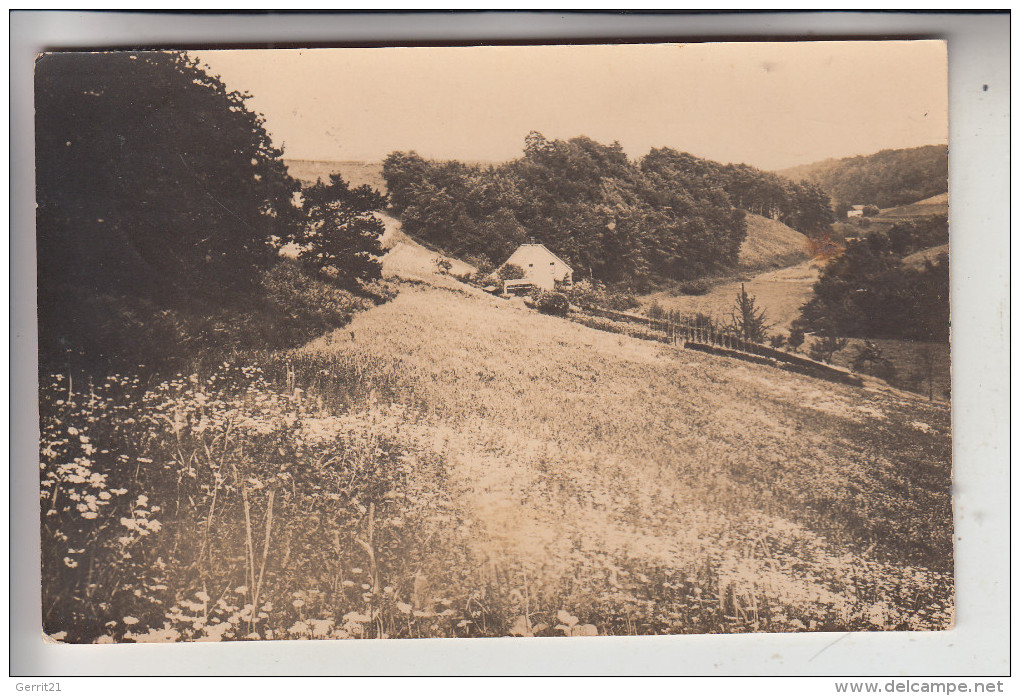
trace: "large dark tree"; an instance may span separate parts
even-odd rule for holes
[[[823,271],[815,286],[812,298],[802,309],[796,326],[825,335],[865,338],[900,338],[916,340],[945,341],[949,340],[949,261],[944,255],[917,268],[907,267],[890,248],[888,240],[882,236],[871,236],[863,241],[850,243],[843,254],[832,260]]]
[[[36,63],[37,232],[41,349],[44,354],[63,345],[88,346],[101,298],[126,298],[150,312],[205,303],[214,306],[241,299],[255,287],[259,271],[273,262],[277,240],[290,236],[298,219],[291,199],[298,188],[269,138],[261,117],[246,107],[247,95],[232,92],[185,54],[170,51],[45,54]]]
[[[331,174],[329,184],[320,181],[303,191],[305,224],[296,237],[296,241],[303,246],[300,257],[319,269],[332,273],[343,286],[356,287],[362,281],[371,281],[381,277],[381,265],[378,258],[382,253],[379,238],[384,230],[384,223],[372,213],[383,209],[386,198],[366,184],[352,189],[340,174]]]

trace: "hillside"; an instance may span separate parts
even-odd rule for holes
[[[417,406],[415,411],[388,411],[379,424],[414,450],[444,459],[451,521],[430,543],[446,551],[461,548],[470,565],[444,568],[438,559],[420,573],[442,578],[442,595],[456,608],[468,594],[500,610],[514,632],[553,635],[558,611],[602,634],[762,630],[847,630],[883,627],[946,628],[952,619],[949,409],[896,393],[839,386],[759,366],[593,330],[498,299],[418,285],[405,286],[397,300],[357,317],[349,328],[311,343],[295,358],[358,378],[356,389]]]
[[[944,145],[930,145],[911,149],[884,150],[871,155],[827,160],[782,170],[778,173],[793,180],[811,182],[820,186],[837,205],[870,204],[883,208],[905,205],[946,192],[948,188],[948,147]]]
[[[948,193],[943,193],[910,204],[881,210],[880,215],[873,219],[880,221],[934,215],[948,215],[949,206]]]
[[[741,284],[755,298],[756,306],[763,309],[773,332],[788,331],[793,321],[799,317],[801,307],[812,297],[814,283],[818,280],[820,262],[810,261],[752,276],[745,281],[735,278],[730,278],[714,283],[705,295],[675,294],[669,291],[660,291],[642,296],[641,301],[645,312],[653,303],[666,310],[671,310],[687,315],[704,314],[725,325],[729,322]]]
[[[923,267],[926,262],[933,262],[940,256],[949,254],[949,244],[944,244],[916,252],[903,258],[903,264],[909,268],[919,269]]]
[[[404,278],[412,278],[436,283],[440,280],[437,276],[438,262],[445,260],[450,264],[449,274],[463,275],[476,272],[477,268],[460,260],[430,250],[403,233],[400,221],[388,215],[380,213],[378,215],[384,222],[386,229],[380,240],[386,253],[382,258],[382,271],[387,276],[399,275]],[[450,280],[443,285],[452,286],[460,286],[456,281]]]
[[[354,187],[366,184],[383,193],[387,192],[386,183],[382,176],[382,164],[377,162],[284,159],[287,165],[291,175],[305,186],[313,184],[319,179],[326,181],[331,173],[339,173]]]
[[[744,271],[750,271],[781,268],[794,265],[810,259],[810,255],[807,237],[801,233],[776,220],[749,213],[746,216],[747,236],[741,245],[738,256],[738,267]]]

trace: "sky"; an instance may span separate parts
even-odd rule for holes
[[[501,162],[521,155],[526,134],[535,129],[551,140],[583,135],[607,144],[617,140],[632,159],[640,158],[652,148],[665,146],[722,162],[741,162],[772,170],[829,158],[868,154],[882,150],[948,142],[948,78],[945,42],[938,41],[803,42],[484,47],[235,50],[195,52],[229,88],[253,94],[248,107],[265,115],[267,129],[288,158],[303,159],[379,161],[392,151],[413,149],[426,158]]]

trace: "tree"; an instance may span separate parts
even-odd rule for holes
[[[809,351],[809,357],[814,360],[822,362],[831,363],[834,355],[848,346],[848,340],[845,338],[830,336],[823,336],[820,340],[815,342],[811,347]]]
[[[329,184],[319,182],[303,191],[306,224],[294,240],[303,247],[298,256],[318,269],[334,275],[340,285],[355,287],[362,281],[376,280],[381,277],[381,265],[378,258],[382,253],[379,238],[385,228],[384,223],[373,214],[385,205],[385,197],[366,184],[352,189],[340,174],[331,174]]]
[[[220,307],[249,296],[257,286],[260,272],[274,262],[279,241],[289,236],[300,219],[291,199],[300,186],[288,174],[281,151],[273,146],[261,117],[245,105],[250,95],[229,91],[218,78],[207,73],[196,60],[178,52],[116,52],[45,54],[37,60],[35,77],[38,271],[39,275],[40,350],[43,356],[66,345],[97,350],[95,327],[110,311],[95,308],[100,299],[110,308],[130,303],[140,324],[170,307]]]
[[[790,329],[791,330],[787,338],[787,344],[796,352],[803,344],[805,339],[805,335],[804,331],[795,327]]]
[[[865,341],[863,345],[857,347],[855,356],[851,362],[851,368],[855,371],[873,375],[887,381],[895,377],[896,371],[895,367],[891,361],[885,357],[880,347],[872,341]]]
[[[768,334],[768,329],[772,325],[768,323],[764,309],[757,307],[755,297],[748,294],[745,289],[743,282],[740,291],[737,296],[735,306],[731,314],[731,327],[740,337],[747,341],[757,343],[764,343]]]
[[[507,263],[500,267],[497,272],[497,277],[502,281],[522,279],[525,277],[525,273],[521,267],[515,264],[511,264]]]

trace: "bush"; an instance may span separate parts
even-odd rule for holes
[[[632,294],[616,291],[610,291],[605,295],[604,306],[610,309],[618,311],[624,311],[634,309],[640,306],[640,302]]]
[[[707,294],[709,287],[707,283],[699,281],[686,281],[678,285],[677,289],[680,294],[698,296]]]
[[[569,301],[566,295],[558,292],[542,292],[537,299],[537,308],[543,313],[561,316],[566,316],[569,310]]]
[[[645,312],[648,317],[656,320],[666,318],[666,312],[663,308],[657,301],[653,301],[653,303],[647,308]]]
[[[805,338],[805,334],[803,330],[796,328],[790,330],[790,332],[786,340],[788,345],[795,351],[799,349],[803,345]]]
[[[303,270],[298,263],[291,260],[283,260],[264,274],[261,284],[265,292],[265,313],[249,326],[253,334],[240,342],[249,345],[261,344],[265,347],[291,347],[346,325],[357,312],[370,308],[375,303],[370,299],[352,294]]]
[[[505,264],[497,270],[497,277],[502,281],[523,279],[525,276],[523,269],[515,264]]]
[[[845,338],[839,338],[827,336],[814,343],[809,350],[809,357],[814,360],[831,364],[834,355],[845,348],[849,341]]]
[[[770,336],[769,341],[769,345],[774,348],[778,349],[782,347],[786,341],[786,339],[782,333],[777,333]]]
[[[857,347],[856,353],[851,363],[852,369],[857,372],[861,372],[878,377],[888,382],[896,377],[896,369],[892,362],[885,357],[880,347],[872,341],[865,341],[863,345]]]

